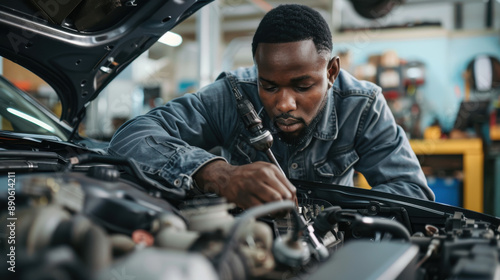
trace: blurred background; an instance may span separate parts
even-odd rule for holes
[[[371,81],[380,85],[397,122],[404,128],[422,165],[430,186],[436,193],[438,201],[500,216],[500,0],[313,0],[306,3],[320,12],[330,25],[334,42],[334,55],[340,55],[342,68],[359,78]],[[268,10],[280,4],[306,2],[277,0],[216,0],[176,27],[120,74],[89,106],[87,116],[79,128],[82,135],[107,141],[118,127],[126,121],[176,97],[194,92],[213,81],[220,72],[252,65],[251,40],[259,21]],[[19,87],[35,96],[56,114],[60,114],[60,104],[54,91],[40,79],[7,59],[0,59],[0,73]],[[360,174],[357,184],[361,187],[368,187]]]

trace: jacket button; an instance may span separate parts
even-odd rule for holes
[[[297,169],[298,168],[298,164],[296,163],[292,163],[291,166],[292,169]]]
[[[174,182],[174,185],[177,187],[179,187],[181,183],[181,180],[180,179],[176,179]]]

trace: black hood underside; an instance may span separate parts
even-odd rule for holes
[[[59,96],[63,108],[61,119],[74,126],[85,113],[85,108],[118,73],[153,44],[165,33],[184,20],[196,11],[214,0],[171,0],[157,1],[135,0],[74,0],[68,1],[46,0],[20,0],[14,1],[0,0],[0,38],[0,55],[30,70],[51,85]]]

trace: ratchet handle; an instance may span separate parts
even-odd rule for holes
[[[239,102],[238,103],[238,111],[242,119],[247,130],[250,131],[253,136],[257,136],[261,134],[262,134],[263,127],[262,122],[254,108],[253,104],[247,99],[244,99]]]

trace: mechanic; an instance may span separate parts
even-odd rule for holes
[[[108,152],[112,155],[130,157],[139,162],[144,172],[161,177],[175,187],[188,189],[194,186],[201,191],[215,193],[244,208],[278,200],[295,200],[297,191],[288,179],[295,179],[352,186],[354,170],[361,172],[374,190],[425,199],[434,200],[434,194],[428,187],[419,163],[402,129],[396,123],[379,87],[366,81],[359,81],[340,68],[339,57],[332,57],[332,37],[327,23],[319,13],[305,5],[279,5],[266,14],[260,23],[253,38],[252,49],[255,67],[237,69],[232,73],[241,92],[252,102],[264,125],[274,136],[272,151],[286,175],[270,162],[265,153],[255,150],[249,143],[249,135],[237,110],[237,102],[226,73],[221,74],[215,82],[201,89],[197,93],[184,95],[129,121],[119,128],[111,140]],[[221,147],[221,157],[208,152],[215,147]]]

